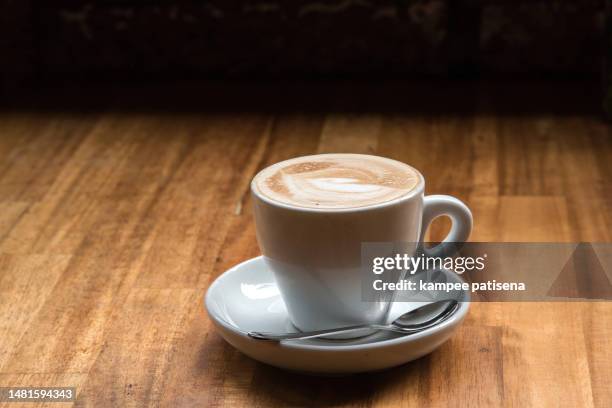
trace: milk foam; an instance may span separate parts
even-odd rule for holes
[[[278,163],[265,169],[256,176],[254,183],[259,192],[270,199],[290,205],[313,208],[350,208],[366,206],[384,202],[398,198],[412,190],[418,185],[420,178],[417,172],[409,166],[400,162],[376,156],[352,154],[323,154],[297,158]]]

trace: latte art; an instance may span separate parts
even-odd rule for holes
[[[398,198],[415,188],[420,179],[418,173],[409,166],[393,160],[375,156],[352,154],[325,154],[298,158],[279,163],[267,168],[256,176],[254,183],[259,192],[270,199],[291,205],[314,208],[351,208],[371,205],[388,201]]]

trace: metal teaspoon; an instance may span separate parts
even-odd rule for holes
[[[370,324],[350,326],[333,329],[320,330],[316,331],[279,334],[263,332],[248,332],[247,335],[253,339],[273,341],[305,339],[318,337],[322,336],[339,334],[366,329],[385,330],[407,334],[411,334],[419,332],[436,325],[450,317],[458,308],[459,304],[457,300],[440,300],[435,302],[427,304],[408,312],[395,319],[391,324],[386,325]],[[443,308],[439,313],[427,320],[415,324],[414,321],[420,321],[419,317],[428,315],[433,311],[440,309]]]

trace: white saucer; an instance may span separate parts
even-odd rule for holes
[[[381,331],[366,337],[344,340],[310,339],[273,342],[251,339],[245,333],[251,331],[274,332],[293,332],[297,331],[290,322],[285,308],[272,274],[267,268],[261,256],[244,262],[230,269],[216,279],[208,289],[205,299],[205,306],[220,335],[233,346],[255,360],[278,367],[301,372],[337,374],[373,371],[400,365],[430,353],[448,339],[466,316],[469,308],[469,294],[463,292],[460,307],[450,318],[435,326],[422,332],[407,336]],[[398,301],[394,303],[389,315],[390,321],[402,314],[424,304],[415,302]],[[436,271],[445,280],[451,282],[464,282],[457,274],[449,271]],[[431,295],[433,300],[447,295],[440,293]],[[403,291],[399,293],[398,300],[402,300]]]

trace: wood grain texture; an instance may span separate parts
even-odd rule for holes
[[[211,281],[229,267],[258,254],[249,195],[249,182],[258,169],[287,158],[320,152],[359,152],[388,156],[414,165],[426,175],[428,193],[452,194],[467,202],[475,214],[474,241],[539,242],[612,241],[612,140],[609,127],[589,113],[516,113],[491,105],[488,95],[475,93],[466,99],[471,108],[461,113],[348,112],[340,110],[273,113],[261,111],[163,113],[140,111],[51,112],[5,111],[0,116],[0,386],[76,386],[78,391],[76,406],[454,406],[609,406],[612,400],[612,303],[474,303],[467,319],[456,335],[437,351],[410,364],[384,372],[344,377],[320,378],[288,373],[257,363],[232,348],[217,335],[202,308],[202,296]],[[443,220],[434,224],[428,235],[435,240],[443,236],[449,224]]]

